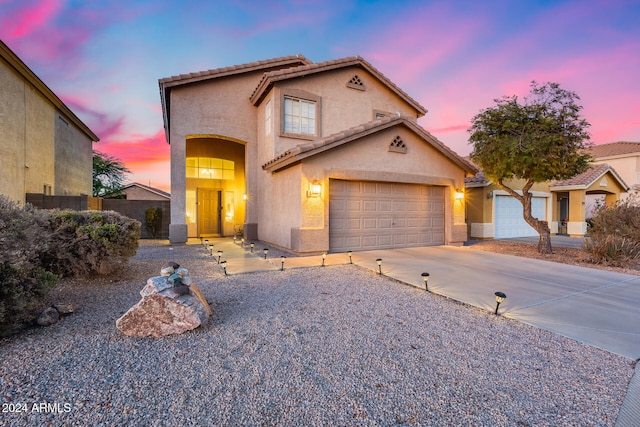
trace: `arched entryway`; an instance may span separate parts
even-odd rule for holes
[[[244,198],[246,191],[245,164],[245,142],[236,139],[219,135],[191,135],[186,138],[185,169],[186,184],[185,205],[185,212],[188,236],[193,237],[224,236],[232,235],[245,223],[246,210]]]

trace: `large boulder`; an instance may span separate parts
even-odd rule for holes
[[[148,336],[161,337],[174,334],[180,334],[194,329],[208,321],[209,317],[207,310],[199,298],[189,291],[185,293],[183,287],[189,288],[184,282],[190,283],[186,276],[181,281],[171,280],[166,276],[159,276],[148,279],[147,284],[140,292],[142,299],[115,322],[117,328],[126,335],[136,337],[144,337]]]

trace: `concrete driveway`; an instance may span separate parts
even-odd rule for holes
[[[640,276],[628,275],[612,272],[545,261],[474,250],[467,247],[440,246],[361,252],[355,253],[353,258],[356,263],[377,271],[376,259],[381,257],[383,274],[409,284],[424,288],[421,272],[430,272],[429,291],[487,310],[494,311],[496,304],[494,293],[502,290],[508,297],[500,306],[498,314],[542,328],[599,348],[634,359],[640,358]]]

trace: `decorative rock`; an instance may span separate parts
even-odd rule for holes
[[[41,313],[37,319],[37,324],[41,326],[49,326],[55,324],[59,320],[60,316],[57,310],[53,307],[49,307]]]
[[[115,322],[117,328],[127,336],[144,337],[148,336],[161,337],[173,334],[180,334],[196,328],[208,321],[209,315],[200,300],[189,292],[189,287],[177,281],[177,286],[170,282],[166,276],[148,278],[147,284],[140,292],[142,299]]]
[[[75,308],[73,304],[69,303],[55,303],[51,306],[56,309],[60,315],[69,315],[74,313],[75,312]]]

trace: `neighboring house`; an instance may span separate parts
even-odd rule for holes
[[[607,205],[619,200],[621,193],[628,191],[628,187],[614,168],[607,164],[593,164],[587,171],[570,179],[560,181],[534,184],[531,190],[532,196],[532,216],[548,222],[552,234],[567,234],[574,237],[584,236],[587,229],[587,195],[603,195]],[[467,220],[469,224],[469,234],[471,238],[486,239],[537,236],[537,232],[524,221],[522,203],[491,182],[479,171],[474,177],[466,179]],[[504,183],[517,190],[524,185],[524,180]]]
[[[231,235],[242,225],[246,239],[257,239],[300,253],[450,244],[461,244],[467,237],[464,210],[464,177],[477,172],[475,168],[419,126],[416,121],[428,111],[361,57],[352,57],[314,64],[305,57],[297,55],[166,78],[159,81],[167,142],[171,144],[171,212],[170,241],[185,242],[189,236]]]
[[[593,158],[595,164],[600,164],[605,163],[613,166],[620,176],[631,189],[628,193],[622,196],[623,199],[632,194],[640,192],[640,142],[615,142],[606,144],[596,145],[590,148],[589,151]],[[587,204],[589,210],[593,208],[596,203],[594,197],[589,197]]]
[[[27,193],[76,196],[92,194],[92,142],[100,140],[1,40],[0,42],[0,192],[16,202],[24,203]]]
[[[127,200],[155,200],[170,201],[171,197],[170,193],[168,193],[162,190],[149,186],[135,182],[130,184],[126,185],[122,191],[125,195]]]

